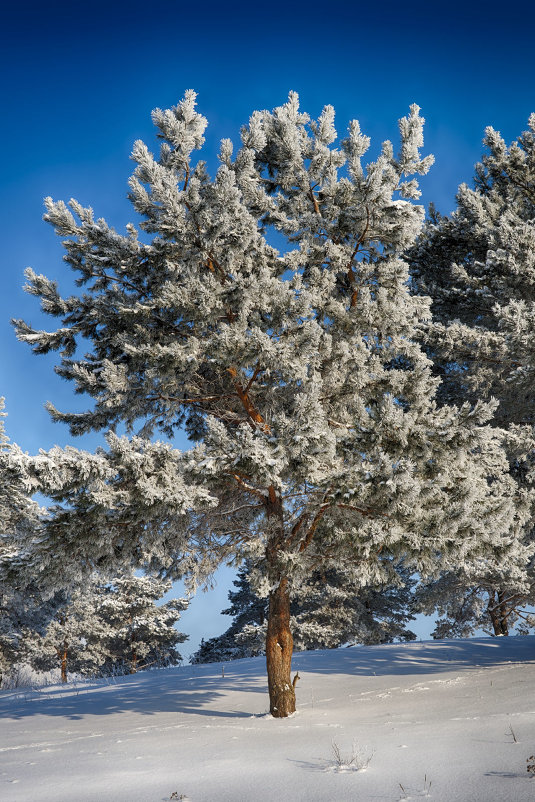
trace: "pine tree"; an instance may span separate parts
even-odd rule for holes
[[[180,614],[187,606],[186,599],[172,599],[160,606],[155,603],[171,589],[171,582],[152,577],[123,574],[106,587],[100,597],[96,611],[101,621],[106,623],[108,630],[105,638],[109,655],[106,667],[110,670],[122,668],[131,674],[154,665],[175,665],[183,659],[175,647],[186,640],[187,636],[175,629],[174,625],[180,619]]]
[[[267,621],[267,606],[265,598],[261,598],[254,593],[249,580],[249,573],[251,569],[251,561],[245,561],[244,565],[237,571],[237,577],[234,581],[235,591],[230,590],[228,596],[231,606],[221,611],[225,615],[233,616],[232,624],[224,633],[206,640],[202,639],[199,648],[190,658],[191,664],[217,662],[226,662],[237,659],[257,656],[265,653],[265,625]]]
[[[486,426],[493,405],[437,406],[429,361],[416,341],[417,327],[428,314],[428,301],[410,294],[404,253],[419,232],[423,218],[415,175],[426,172],[432,160],[420,158],[423,122],[416,105],[400,122],[401,148],[397,158],[389,141],[365,170],[360,162],[370,143],[355,120],[338,146],[332,107],[327,105],[316,122],[299,109],[297,94],[272,112],[255,112],[242,132],[242,146],[233,159],[231,142],[223,140],[216,178],[191,154],[202,147],[206,121],[196,110],[193,92],[174,108],[152,114],[163,141],[157,160],[143,143],[135,144],[131,199],[141,218],[141,236],[132,224],[122,236],[79,204],[48,201],[46,219],[63,239],[67,263],[77,272],[81,293],[63,299],[54,281],[28,271],[29,291],[40,298],[44,311],[62,320],[57,330],[44,333],[19,320],[17,335],[37,352],[61,351],[57,372],[95,401],[86,413],[50,412],[76,434],[109,426],[108,450],[91,455],[75,449],[56,449],[26,464],[29,478],[54,501],[42,556],[52,572],[66,553],[73,569],[140,561],[174,576],[206,577],[223,560],[251,559],[255,589],[268,599],[266,653],[271,714],[280,718],[295,710],[295,679],[291,679],[290,599],[317,569],[348,568],[362,585],[388,582],[385,558],[404,559],[409,568],[427,575],[482,551],[507,555],[524,521],[524,507],[502,451],[503,431]],[[169,437],[182,426],[196,445],[185,453],[148,437],[157,429]],[[137,436],[118,437],[112,430],[121,422],[129,434],[141,426]],[[281,253],[270,242],[273,230],[286,245]]]
[[[229,607],[221,611],[223,615],[233,616],[232,628],[237,632],[241,631],[248,624],[263,625],[267,618],[266,599],[258,596],[251,586],[249,575],[252,568],[251,560],[246,560],[237,573],[237,577],[233,583],[236,590],[230,590],[227,597],[231,603]]]
[[[68,672],[89,676],[122,673],[133,673],[153,665],[175,665],[182,659],[175,646],[187,638],[173,627],[188,604],[184,599],[173,599],[161,605],[155,604],[171,588],[171,583],[152,577],[143,577],[124,573],[108,582],[96,575],[82,587],[66,592],[44,634],[28,633],[27,658],[34,668],[42,671],[60,667],[62,682],[68,682]]]
[[[47,594],[40,580],[40,566],[35,557],[35,548],[38,541],[39,525],[45,512],[32,500],[27,487],[24,468],[13,455],[17,449],[10,442],[5,432],[4,421],[4,399],[0,397],[0,680],[15,664],[24,660],[27,655],[26,644],[29,633],[42,631],[54,611],[57,601],[51,592]]]
[[[445,403],[463,403],[495,398],[500,402],[490,423],[508,431],[507,448],[511,474],[527,493],[533,487],[535,400],[533,393],[535,362],[533,355],[532,323],[535,319],[535,115],[530,116],[529,127],[509,148],[496,130],[487,127],[484,143],[487,151],[476,168],[473,189],[462,183],[458,190],[456,210],[447,218],[434,211],[415,247],[408,254],[418,291],[432,298],[433,323],[428,332],[428,348],[442,382],[439,396]],[[490,627],[494,635],[507,634],[511,623],[521,615],[524,604],[535,602],[534,519],[525,529],[526,535],[510,565],[494,561],[492,554],[441,579],[436,593],[428,585],[422,591],[425,608],[435,598],[446,618],[439,623],[439,633],[466,633],[479,626]]]
[[[73,673],[85,676],[94,676],[100,674],[103,666],[111,657],[108,642],[110,635],[109,625],[98,613],[98,606],[103,587],[94,579],[81,588],[62,593],[62,598],[44,633],[27,633],[27,660],[36,670],[45,671],[60,668],[61,682],[67,683],[69,674]]]

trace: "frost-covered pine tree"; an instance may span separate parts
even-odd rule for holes
[[[172,599],[160,605],[156,604],[171,588],[171,582],[148,576],[138,576],[126,573],[115,578],[101,593],[96,609],[100,621],[106,624],[105,642],[109,655],[104,668],[110,670],[120,669],[132,673],[154,665],[175,665],[183,659],[175,647],[187,639],[186,635],[178,631],[174,626],[188,603],[185,599]]]
[[[54,610],[56,601],[52,597],[53,593],[43,594],[38,561],[33,557],[38,540],[39,525],[44,512],[28,493],[24,469],[20,470],[16,460],[12,460],[13,446],[5,433],[4,420],[4,400],[0,397],[0,681],[13,665],[24,660],[27,653],[26,644],[29,633],[42,631]]]
[[[26,647],[28,662],[39,671],[60,668],[62,682],[67,682],[69,673],[88,675],[135,672],[151,665],[174,665],[182,659],[175,646],[187,638],[173,627],[188,604],[185,599],[173,599],[161,605],[156,604],[171,587],[172,583],[152,577],[143,577],[125,573],[108,582],[96,575],[83,585],[63,594],[63,598],[43,635],[28,633]]]
[[[296,93],[272,112],[255,112],[241,134],[242,145],[234,157],[230,141],[222,141],[219,168],[213,180],[195,152],[203,146],[206,121],[195,109],[195,94],[190,91],[176,107],[152,114],[162,142],[158,159],[140,141],[134,146],[131,200],[142,221],[121,234],[79,204],[48,201],[46,218],[65,242],[66,260],[78,276],[79,294],[63,298],[55,282],[28,271],[29,291],[40,298],[45,312],[60,319],[59,328],[45,333],[19,320],[17,335],[39,353],[61,351],[57,372],[95,402],[86,413],[50,412],[77,433],[109,427],[108,450],[91,455],[75,449],[55,450],[27,462],[28,475],[55,503],[42,556],[51,572],[65,553],[71,566],[142,561],[173,575],[205,576],[223,560],[251,559],[255,591],[268,598],[266,653],[271,714],[280,718],[295,710],[295,681],[291,677],[290,599],[316,570],[344,567],[363,585],[388,581],[385,558],[405,558],[407,566],[426,575],[479,552],[508,554],[524,520],[524,506],[502,450],[503,431],[485,426],[493,407],[479,403],[458,408],[437,405],[429,360],[416,341],[417,326],[429,315],[429,301],[410,294],[404,253],[419,232],[423,217],[415,175],[427,172],[432,159],[420,157],[423,121],[416,105],[400,123],[401,145],[398,155],[386,141],[378,157],[363,168],[361,161],[370,143],[354,120],[345,139],[338,141],[332,107],[326,106],[316,122],[300,110]],[[196,445],[186,452],[147,438],[157,429],[170,437],[182,426]],[[113,431],[120,422],[140,436],[119,438]]]
[[[103,586],[94,578],[83,586],[62,594],[62,601],[58,606],[44,633],[28,633],[26,646],[28,654],[27,660],[37,671],[47,671],[60,668],[61,682],[66,683],[70,673],[92,676],[100,673],[105,663],[112,658],[109,647],[110,633],[110,626],[98,612]]]
[[[433,324],[428,330],[428,348],[442,381],[439,397],[447,403],[459,404],[494,398],[500,400],[490,424],[508,430],[507,449],[513,477],[527,490],[533,486],[535,403],[535,354],[532,333],[535,316],[535,114],[530,117],[528,130],[508,147],[498,132],[488,127],[484,139],[486,151],[476,168],[473,188],[463,184],[458,189],[456,210],[448,217],[433,213],[418,241],[408,254],[413,276],[421,293],[432,297]],[[523,614],[522,605],[535,602],[535,543],[533,538],[534,518],[510,565],[494,561],[492,553],[450,576],[443,576],[436,591],[426,585],[422,598],[427,609],[434,598],[447,618],[439,623],[439,632],[469,632],[473,626],[490,627],[494,634],[507,634],[512,621]]]

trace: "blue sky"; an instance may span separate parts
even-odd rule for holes
[[[165,0],[152,4],[137,0],[84,3],[24,2],[3,9],[0,24],[1,124],[0,217],[2,228],[0,315],[0,394],[6,397],[9,437],[31,452],[57,444],[93,448],[101,437],[93,435],[74,441],[65,426],[51,423],[42,405],[48,399],[61,409],[83,408],[84,401],[53,373],[54,357],[34,357],[27,346],[17,343],[8,320],[15,316],[46,327],[35,300],[22,291],[24,268],[29,265],[69,288],[70,284],[59,241],[42,219],[42,197],[75,198],[120,230],[134,216],[126,199],[127,180],[134,166],[128,161],[134,139],[141,138],[156,149],[150,109],[175,104],[189,87],[199,92],[199,109],[208,118],[207,157],[212,167],[221,137],[238,140],[239,128],[256,108],[271,108],[284,102],[290,89],[300,93],[303,108],[316,116],[327,102],[336,107],[338,131],[343,134],[350,119],[358,118],[364,132],[372,137],[371,155],[385,138],[397,140],[397,121],[416,101],[426,119],[424,152],[434,152],[436,164],[422,182],[424,204],[434,201],[442,212],[451,212],[458,183],[471,180],[486,124],[499,129],[508,143],[525,129],[529,114],[535,110],[535,61],[533,54],[534,6],[523,0],[514,4],[468,3],[351,3],[188,3]],[[201,630],[211,636],[230,623],[216,615],[225,604],[230,573],[223,573],[216,591],[197,600],[182,621],[195,642]]]

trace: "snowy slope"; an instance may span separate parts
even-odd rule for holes
[[[101,681],[67,688],[56,686],[28,693],[2,691],[0,695],[0,802],[156,802],[183,797],[191,802],[382,802],[427,798],[439,802],[534,802],[535,781],[526,770],[526,759],[535,753],[535,637],[443,641],[299,653],[294,662],[302,678],[297,685],[299,712],[290,719],[276,720],[268,716],[264,659],[257,658],[226,664],[223,678],[221,664],[170,669],[128,677],[109,685]],[[333,756],[332,741],[344,755],[352,752],[354,741],[362,758],[373,755],[366,770],[339,769]]]

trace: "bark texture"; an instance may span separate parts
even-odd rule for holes
[[[281,576],[279,563],[280,553],[285,544],[284,512],[281,499],[274,487],[270,487],[265,503],[267,516],[272,528],[272,535],[267,543],[266,554],[269,575],[275,587],[270,593],[269,600],[266,640],[266,657],[270,706],[270,713],[275,717],[287,717],[296,711],[295,684],[291,680],[291,664],[293,649],[293,639],[290,628],[290,599],[288,578]]]
[[[67,644],[65,643],[62,649],[59,653],[61,664],[61,683],[67,683],[67,656],[68,658]]]
[[[291,680],[291,663],[293,648],[293,640],[290,628],[290,600],[287,579],[283,578],[276,589],[270,593],[266,645],[266,656],[269,694],[270,702],[270,713],[275,717],[286,717],[295,712],[296,708],[295,685]]]

